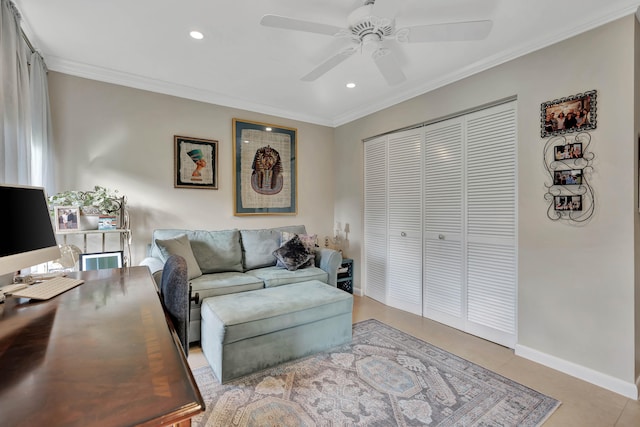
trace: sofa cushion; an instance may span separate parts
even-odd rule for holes
[[[169,257],[173,255],[178,255],[184,258],[186,262],[188,278],[190,280],[201,276],[202,272],[195,258],[188,238],[186,234],[181,234],[175,238],[165,239],[155,239],[155,243],[158,247],[162,256],[162,261],[166,262]]]
[[[289,232],[295,234],[306,234],[306,229],[304,225],[295,225],[293,226],[289,226],[277,227],[273,229],[280,232]]]
[[[280,232],[274,229],[258,229],[256,230],[240,230],[243,251],[244,263],[244,270],[251,270],[257,268],[275,265],[276,259],[272,252],[280,247]]]
[[[151,241],[151,245],[150,256],[160,259],[163,259],[162,254],[159,248],[155,243],[156,239],[166,240],[178,237],[183,234],[186,234],[188,238],[191,230],[175,229],[155,229],[153,233]]]
[[[304,268],[316,265],[315,264],[315,251],[317,240],[317,234],[297,234],[292,232],[286,231],[281,231],[281,247],[295,236],[298,236],[300,240],[311,257],[307,262],[299,267],[297,268]],[[287,268],[287,266],[278,258],[275,266],[283,268]]]
[[[198,326],[196,331],[190,331],[190,341],[199,340],[200,335],[199,324],[201,317],[201,305],[204,299],[210,297],[254,290],[265,288],[262,280],[254,276],[238,272],[227,272],[225,273],[218,273],[206,274],[191,281],[192,289],[192,295],[199,294],[199,302],[192,301],[190,308],[190,323],[198,322]]]
[[[290,271],[294,271],[303,266],[314,256],[308,251],[298,236],[299,235],[294,235],[294,237],[289,240],[277,249],[273,251],[273,254],[280,263],[285,266],[286,269]]]
[[[211,231],[194,231],[189,236],[194,254],[203,273],[202,274],[224,272],[242,272],[242,249],[240,241],[240,234],[238,230],[233,230]]]
[[[217,273],[205,274],[191,281],[193,294],[197,292],[200,294],[200,300],[210,297],[215,296],[252,290],[264,288],[263,281],[255,276],[238,272],[225,272]]]
[[[189,239],[193,253],[203,274],[216,272],[233,271],[242,272],[242,252],[240,242],[240,235],[238,230],[200,231],[173,229],[156,229],[153,233],[153,237],[152,242],[156,239],[165,239],[174,238],[182,234],[186,234]],[[157,245],[153,244],[151,250],[151,256],[162,258],[160,251]]]
[[[266,288],[313,280],[317,280],[327,284],[328,280],[328,273],[317,267],[310,267],[293,271],[292,271],[274,266],[247,271],[246,274],[249,275],[254,276],[263,281]]]
[[[240,230],[244,264],[244,271],[264,267],[276,265],[276,259],[272,252],[281,246],[281,231],[287,231],[298,234],[302,234],[306,233],[304,225],[296,225],[294,226],[288,226],[266,229],[244,230]]]

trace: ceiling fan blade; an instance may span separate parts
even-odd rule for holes
[[[375,0],[374,4],[373,2],[372,12],[375,16],[389,18],[394,18],[396,17],[401,6],[401,2],[397,0]]]
[[[404,74],[391,50],[384,48],[380,48],[373,52],[372,57],[379,70],[389,85],[392,86],[399,84],[405,81],[406,77]]]
[[[324,24],[306,21],[275,15],[267,14],[262,17],[260,24],[264,26],[299,31],[308,32],[333,36],[337,35],[345,29],[335,26]]]
[[[459,41],[472,40],[480,40],[486,38],[490,32],[493,24],[491,20],[483,20],[481,21],[474,21],[416,26],[404,28],[397,31],[398,41],[411,43],[422,42]]]
[[[309,73],[301,78],[302,81],[308,81],[306,82],[314,81],[347,59],[356,52],[357,48],[356,46],[353,46],[343,50],[326,60]]]

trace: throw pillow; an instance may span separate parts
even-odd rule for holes
[[[172,255],[179,255],[183,257],[187,264],[188,279],[190,280],[202,276],[202,272],[196,260],[191,247],[190,242],[186,234],[182,234],[174,238],[164,240],[158,239],[154,240],[156,245],[160,251],[164,263]]]
[[[311,257],[307,263],[300,267],[301,268],[313,267],[315,264],[315,249],[317,242],[317,234],[297,234],[292,232],[282,231],[281,234],[281,246],[287,242],[292,238],[297,235],[305,247],[307,251],[311,256]],[[276,266],[278,267],[285,268],[287,267],[278,260]]]
[[[287,270],[292,271],[296,270],[308,262],[311,256],[308,252],[298,236],[296,235],[279,248],[273,251],[273,255],[282,263]]]

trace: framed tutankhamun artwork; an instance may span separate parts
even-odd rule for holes
[[[293,215],[297,214],[296,155],[297,129],[257,122],[233,119],[234,199],[234,215]]]

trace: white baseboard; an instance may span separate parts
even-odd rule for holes
[[[634,400],[638,400],[638,391],[639,387],[638,383],[630,383],[594,370],[539,351],[522,345],[516,345],[515,350],[516,355],[530,360],[572,376],[617,393]]]

